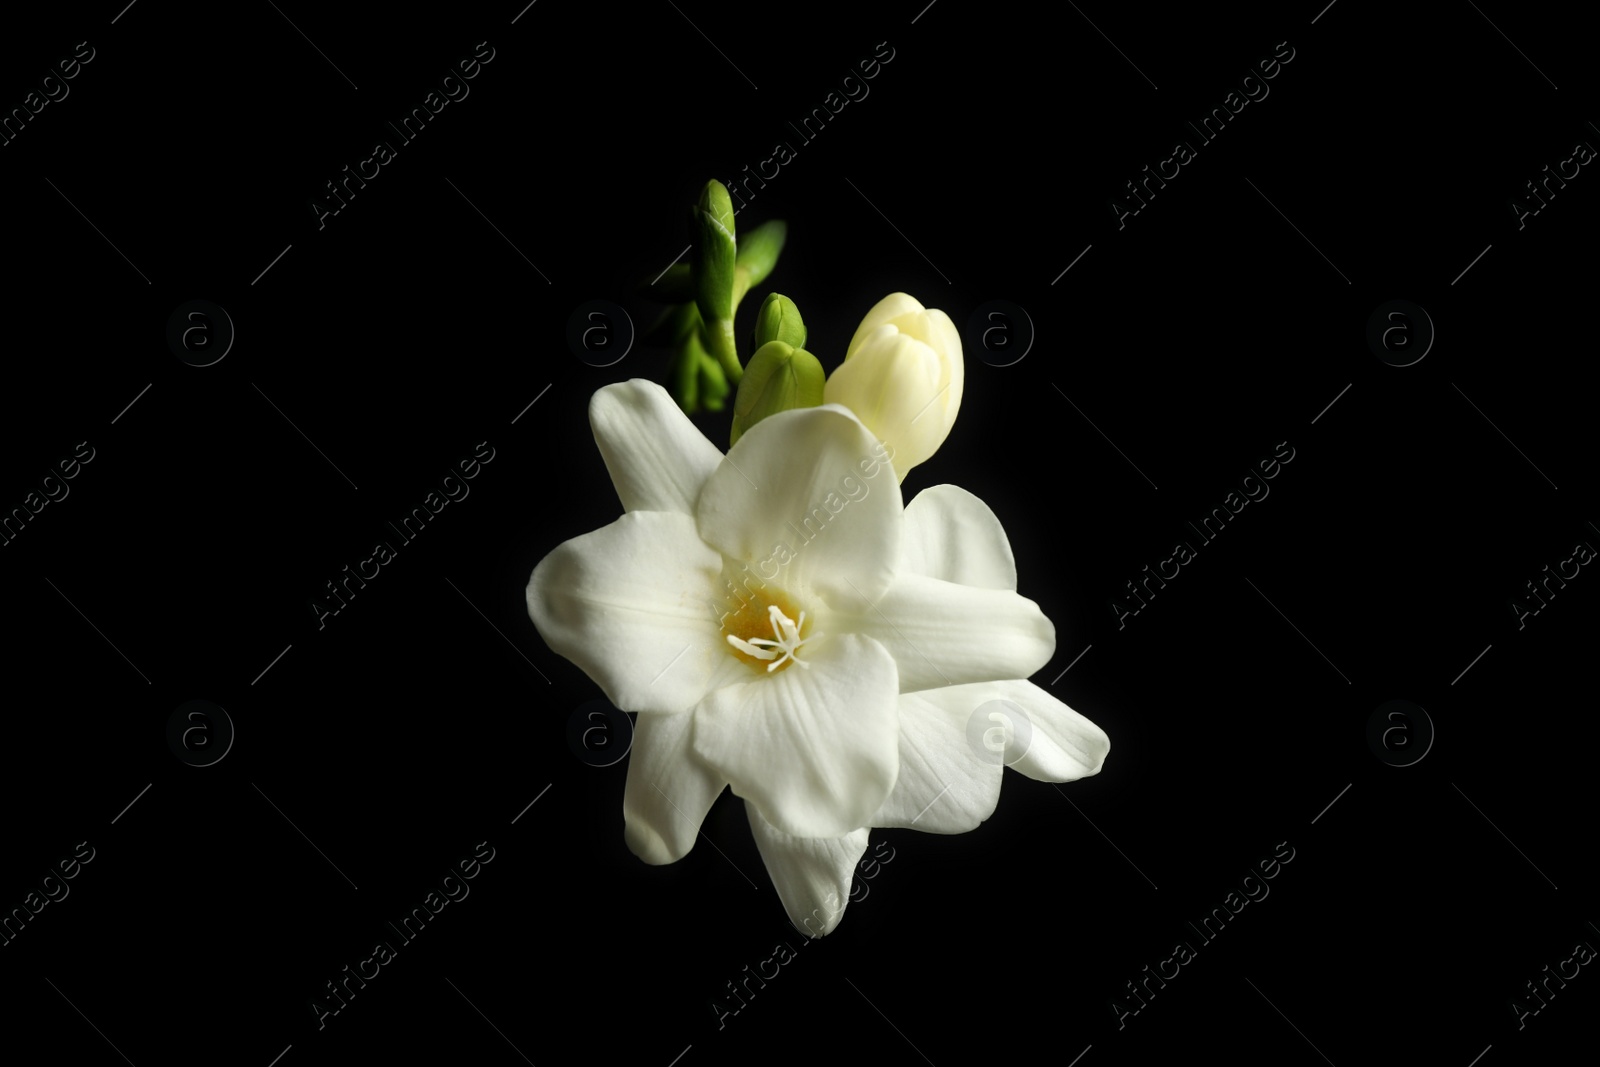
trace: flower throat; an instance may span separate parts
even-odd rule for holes
[[[807,669],[809,664],[797,657],[803,646],[820,636],[806,612],[796,609],[791,599],[780,590],[763,587],[741,602],[740,607],[722,617],[723,628],[730,653],[760,673],[767,674],[787,669],[794,662]]]

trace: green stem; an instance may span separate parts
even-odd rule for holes
[[[730,384],[737,384],[742,377],[743,369],[738,357],[732,318],[704,323],[706,348],[721,366]]]
[[[749,269],[742,267],[735,267],[732,288],[732,308],[729,319],[706,322],[704,332],[707,349],[720,365],[730,386],[738,384],[742,377],[743,367],[738,355],[733,321],[740,303],[750,288],[751,280]]]

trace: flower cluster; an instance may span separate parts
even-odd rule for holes
[[[946,439],[962,398],[963,368],[959,335],[947,315],[894,293],[868,312],[818,403],[773,410],[744,428],[725,455],[703,435],[662,387],[639,378],[604,387],[590,401],[590,424],[624,511],[614,523],[555,547],[534,569],[526,593],[529,615],[549,647],[581,668],[617,707],[638,714],[624,798],[625,841],[648,864],[674,863],[691,849],[710,806],[726,786],[743,799],[754,838],[791,921],[817,937],[836,928],[873,826],[958,834],[975,828],[995,810],[1005,764],[1038,781],[1063,782],[1098,773],[1110,747],[1104,731],[1026,679],[1054,656],[1056,630],[1035,603],[1018,593],[1014,557],[1000,520],[976,495],[952,485],[934,485],[904,504],[899,482]],[[1003,761],[969,733],[978,710],[997,700],[1031,728],[1024,751]]]

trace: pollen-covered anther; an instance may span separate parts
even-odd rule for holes
[[[805,644],[824,635],[818,632],[802,639],[799,632],[805,623],[806,613],[801,610],[798,621],[789,619],[778,606],[769,604],[769,618],[775,639],[755,638],[746,641],[731,634],[727,636],[728,642],[739,650],[762,661],[770,661],[766,667],[769,674],[791,660],[808,670],[810,665],[796,656],[796,652]]]

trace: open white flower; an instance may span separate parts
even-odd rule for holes
[[[706,812],[725,784],[744,800],[767,867],[796,925],[807,901],[848,896],[850,875],[876,817],[894,820],[922,792],[908,783],[939,771],[927,753],[949,747],[920,725],[937,705],[922,692],[1027,678],[1054,654],[1054,628],[1033,602],[1017,595],[1009,547],[989,510],[972,498],[985,520],[951,494],[952,506],[903,509],[898,485],[875,437],[849,410],[833,404],[775,414],[752,427],[725,457],[697,431],[659,385],[636,379],[595,393],[590,422],[626,514],[606,527],[559,545],[535,568],[526,592],[530,616],[549,646],[584,670],[618,708],[639,712],[624,804],[628,844],[647,863],[671,863],[690,850]],[[989,562],[973,564],[956,546],[975,537],[967,548]],[[914,824],[938,827],[937,805]]]

